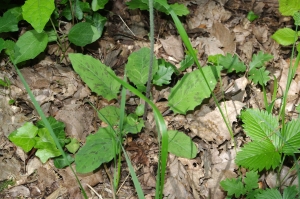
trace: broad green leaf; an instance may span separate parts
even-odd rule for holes
[[[148,3],[144,2],[140,0],[132,0],[128,2],[126,2],[126,6],[127,5],[129,9],[133,9],[148,10],[149,8]]]
[[[258,184],[259,174],[258,176],[257,171],[250,171],[246,173],[246,177],[244,179],[245,187],[247,191],[251,191],[252,189],[256,189],[258,188]]]
[[[6,47],[5,52],[6,54],[11,57],[15,54],[14,53],[15,42],[11,40],[5,40],[5,49]]]
[[[189,110],[193,110],[196,106],[201,104],[203,100],[211,95],[210,91],[207,85],[204,80],[204,78],[198,69],[194,71],[183,76],[183,78],[177,82],[177,83],[171,90],[170,95],[168,99],[169,101],[168,105],[169,105],[171,110],[172,110],[176,113],[185,114]],[[202,68],[205,76],[208,81],[211,90],[214,90],[221,68],[220,66],[212,67],[207,66]]]
[[[194,60],[192,56],[190,55],[185,55],[185,58],[180,62],[180,66],[179,70],[181,71],[185,71],[184,70],[190,67],[194,64]]]
[[[7,87],[9,86],[9,82],[8,84],[5,80],[0,79],[0,86]]]
[[[149,71],[150,53],[150,49],[145,47],[144,47],[135,52],[134,52],[128,57],[128,61],[125,67],[126,69],[126,73],[131,82],[132,82],[137,86],[139,90],[143,90],[148,79]],[[153,60],[152,77],[157,72],[158,68],[157,58],[156,60],[155,56]]]
[[[22,126],[15,131],[11,133],[8,137],[10,141],[14,143],[16,145],[22,148],[25,152],[29,152],[34,146],[36,142],[35,142],[34,138],[37,134],[38,132],[38,128],[31,123],[27,122]]]
[[[274,146],[271,141],[266,141],[262,142],[256,141],[252,141],[254,142],[247,143],[242,149],[242,150],[237,153],[236,160],[235,159],[236,164],[241,166],[247,168],[260,171],[264,169],[270,169],[270,168],[274,169],[279,166],[281,160],[281,156]]]
[[[95,134],[89,135],[86,139],[86,143],[77,153],[75,157],[76,169],[77,172],[82,173],[86,173],[91,172],[99,167],[102,163],[106,163],[110,161],[115,157],[117,153],[115,150],[116,144],[115,140],[114,133],[110,127],[106,128],[100,128]]]
[[[221,55],[221,56],[217,57],[219,58],[219,62],[218,64],[222,66],[230,73],[234,71],[237,73],[240,72],[244,72],[246,69],[246,67],[243,62],[240,61],[237,55],[232,56],[230,53],[227,53],[226,56]]]
[[[171,5],[170,6],[176,14],[176,15],[180,16],[184,16],[189,14],[189,11],[185,5],[176,3]]]
[[[52,117],[48,117],[47,119],[53,130],[56,136],[59,141],[60,145],[63,147],[65,145],[66,139],[66,135],[64,130],[65,128],[65,124],[63,122],[59,121]],[[40,121],[37,122],[36,126],[39,128],[46,128],[46,127],[41,119]]]
[[[235,195],[235,197],[239,198],[240,196],[245,194],[246,192],[246,191],[241,180],[242,179],[237,179],[231,178],[233,179],[226,179],[220,182],[221,187],[226,191],[227,191],[229,197]]]
[[[35,154],[38,158],[39,157],[42,163],[46,163],[48,159],[59,156],[60,155],[61,155],[60,151],[56,148],[52,148],[48,147],[46,148],[38,149]]]
[[[158,66],[158,70],[157,73],[154,74],[153,79],[153,84],[160,86],[162,86],[163,84],[167,84],[166,85],[170,83],[171,77],[174,72],[173,68],[169,66],[169,67],[163,64],[161,64]]]
[[[34,147],[38,149],[36,153],[36,156],[40,158],[40,160],[44,163],[50,158],[56,157],[60,155],[61,155],[60,151],[58,150],[54,141],[49,132],[46,128],[42,128],[38,130],[38,137],[35,137],[36,143]]]
[[[40,149],[49,148],[56,148],[55,142],[54,141],[49,132],[46,128],[40,128],[38,131],[38,136],[34,138],[36,140],[36,144],[35,144],[34,148]]]
[[[125,122],[124,120],[123,130],[123,134],[131,133],[134,134],[141,132],[141,130],[144,126],[144,120],[142,118],[138,118],[138,116],[136,114],[132,113],[127,116]]]
[[[252,70],[253,68],[257,68],[261,67],[265,65],[265,62],[267,62],[271,60],[272,58],[273,60],[273,56],[269,54],[265,53],[264,54],[261,50],[258,54],[254,54],[251,61],[249,65],[249,70]]]
[[[85,17],[86,21],[87,22],[91,24],[96,27],[101,37],[106,21],[107,21],[107,18],[102,16],[102,15],[98,14],[100,13],[95,12],[91,18],[91,16],[87,16]]]
[[[138,116],[142,116],[144,114],[145,106],[144,104],[139,104],[135,111],[135,114]]]
[[[46,24],[49,20],[51,15],[55,8],[54,1],[55,0],[26,0],[25,4],[22,7],[22,12],[24,20],[31,24],[34,29],[40,34],[43,30]]]
[[[289,28],[283,28],[278,30],[270,37],[272,38],[278,43],[284,46],[287,46],[292,44],[297,41],[298,37],[297,38],[297,33],[293,30]]]
[[[247,19],[251,22],[258,18],[260,16],[256,15],[253,11],[249,11],[251,12],[248,12],[247,17]]]
[[[299,26],[300,24],[300,12],[298,11],[299,12],[295,12],[293,16],[294,22],[295,25]],[[298,35],[299,37],[299,34]]]
[[[84,6],[89,3],[86,2],[83,2],[79,0],[71,0],[72,7],[73,7],[72,9],[74,12],[75,17],[79,20],[82,20],[83,18],[83,9],[88,6]],[[70,4],[68,4],[70,3],[66,4],[66,6],[63,10],[61,14],[63,16],[69,20],[72,20],[72,13],[70,8]]]
[[[284,153],[288,154],[299,153],[300,139],[300,119],[296,119],[298,120],[293,120],[287,123],[285,126],[284,130],[282,130],[282,144],[283,148],[280,149],[280,153],[281,151]]]
[[[70,59],[74,69],[80,76],[83,80],[89,87],[91,90],[99,95],[102,95],[105,99],[110,100],[116,98],[119,91],[120,85],[115,79],[111,78],[110,74],[108,72],[115,74],[114,73],[110,68],[103,64],[98,60],[93,58],[93,57],[87,55],[83,55],[79,53],[78,54],[74,53],[70,53],[69,56]]]
[[[65,146],[68,150],[69,152],[75,154],[75,152],[79,149],[80,145],[79,141],[75,138],[71,138],[71,142]]]
[[[300,10],[300,0],[279,0],[279,9],[280,13],[284,16],[293,16],[295,12],[296,12]]]
[[[249,74],[248,78],[253,81],[253,83],[262,85],[266,85],[266,84],[270,79],[269,75],[269,71],[265,69],[267,68],[264,67],[262,67],[258,69],[257,68],[253,68],[253,69],[249,71],[248,76]]]
[[[70,42],[78,46],[84,46],[88,44],[92,43],[98,39],[99,39],[101,35],[100,34],[96,27],[91,25],[91,24],[86,22],[82,22],[73,26],[70,30],[68,36]]]
[[[128,8],[131,9],[149,10],[148,0],[132,0],[131,1],[126,3],[127,6],[128,4]],[[176,15],[181,16],[189,14],[189,11],[185,5],[176,3],[175,4],[171,4],[170,6],[174,11]],[[160,1],[157,1],[157,0],[152,3],[154,3],[153,5],[155,9],[166,14],[169,14],[168,10],[165,7],[161,6]],[[165,0],[164,2],[166,2]]]
[[[63,156],[61,156],[54,158],[54,165],[55,167],[60,169],[64,168],[70,164],[74,162],[74,158],[69,154],[66,154],[67,158],[66,160]]]
[[[254,141],[256,141],[262,143],[266,142],[267,143],[272,143],[276,147],[280,147],[282,142],[282,139],[278,136],[280,136],[278,118],[273,116],[274,115],[269,114],[265,111],[260,111],[256,109],[246,109],[248,110],[242,112],[241,117],[241,118],[244,123],[243,128],[244,126],[244,130],[249,137]]]
[[[277,189],[265,189],[267,190],[263,190],[263,192],[257,195],[256,194],[257,199],[282,199],[282,197],[280,193]]]
[[[169,152],[179,157],[187,158],[190,159],[195,158],[198,152],[196,145],[193,142],[190,137],[183,133],[175,130],[171,130],[169,131],[168,132],[168,141],[169,139],[168,148],[168,152]]]
[[[296,196],[298,193],[297,187],[295,186],[288,186],[290,187],[286,187],[283,192],[283,199],[288,199],[297,198]]]
[[[14,65],[15,64],[16,64],[26,60],[32,59],[45,50],[46,47],[48,42],[48,37],[46,33],[42,32],[43,33],[39,33],[35,30],[31,30],[26,32],[21,36],[20,36],[14,47],[15,54],[13,58]]]
[[[5,44],[5,40],[1,38],[0,39],[0,54],[2,50],[6,48]]]
[[[109,0],[92,0],[91,6],[93,11],[96,11],[100,9],[103,9],[106,4],[108,1]]]
[[[0,33],[3,32],[11,32],[18,31],[18,20],[15,16],[11,10],[9,10],[5,12],[1,18],[0,16]]]
[[[117,125],[120,118],[120,108],[118,108],[114,106],[107,106],[103,108],[98,112],[98,117],[104,122],[106,123],[109,122],[108,126],[109,125],[113,125],[111,126]]]

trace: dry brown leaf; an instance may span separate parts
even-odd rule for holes
[[[211,34],[218,39],[221,43],[223,47],[223,50],[225,54],[228,53],[234,54],[236,50],[236,43],[234,42],[235,38],[235,35],[227,28],[221,23],[217,21],[214,21],[211,31]]]
[[[184,52],[181,39],[178,37],[172,35],[164,39],[160,39],[160,43],[161,42],[164,49],[166,53],[174,58],[179,61],[183,59],[184,57]]]
[[[190,128],[194,135],[196,135],[201,138],[207,142],[212,141],[217,143],[218,145],[223,143],[224,141],[232,139],[229,132],[219,110],[216,108],[215,110],[206,114],[204,113],[208,110],[200,110],[194,117],[190,123],[185,126],[185,128]],[[229,125],[230,125],[235,121],[237,116],[240,112],[244,105],[244,103],[237,101],[227,101],[224,103],[223,101],[220,105],[223,111],[224,111],[225,117],[230,120]],[[226,105],[226,110],[224,109],[224,105]]]

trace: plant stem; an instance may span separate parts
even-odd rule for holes
[[[149,67],[148,78],[146,92],[146,96],[149,100],[150,98],[151,89],[152,71],[153,66],[154,48],[154,23],[153,6],[153,0],[149,0],[149,11],[150,29],[150,54]],[[145,103],[145,107],[144,112],[143,119],[146,120],[147,114],[148,105],[149,104]]]

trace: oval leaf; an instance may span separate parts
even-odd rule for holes
[[[114,132],[112,131],[110,127],[106,128],[102,128],[96,133],[92,135],[89,135],[86,140],[87,140],[85,145],[79,150],[75,157],[76,169],[77,172],[82,173],[87,173],[92,171],[96,169],[103,163],[105,163],[111,161],[116,154],[115,149],[115,141],[113,136]]]
[[[45,50],[46,47],[48,42],[48,37],[46,33],[42,32],[43,33],[38,33],[37,31],[33,30],[29,31],[28,31],[21,36],[19,38],[15,45],[14,49],[15,53],[14,57],[12,57],[14,64],[16,64],[26,60],[32,59]]]
[[[110,100],[116,98],[119,91],[120,85],[115,79],[110,77],[112,76],[107,72],[110,71],[110,73],[114,74],[114,73],[110,68],[103,64],[98,60],[93,58],[93,57],[87,55],[83,55],[79,53],[78,54],[74,53],[70,53],[69,56],[70,59],[74,69],[80,76],[83,80],[89,87],[91,90],[99,95],[101,95],[108,100]]]
[[[203,77],[199,70],[197,70],[185,75],[171,90],[169,98],[168,97],[170,109],[177,113],[185,114],[188,110],[192,110],[198,105],[200,105],[203,99],[207,98],[211,95],[209,88],[205,82]],[[217,82],[217,78],[219,74],[221,67],[209,67],[207,66],[203,68],[204,74],[209,84],[211,91],[215,88]]]
[[[51,15],[55,8],[54,1],[55,0],[42,0],[44,1],[38,0],[27,0],[23,6],[22,7],[22,12],[24,20],[31,24],[34,29],[40,34],[43,30],[46,24],[49,20]]]
[[[298,37],[294,35],[297,33],[293,30],[289,28],[283,28],[278,30],[271,36],[275,41],[284,46],[290,45],[294,43],[296,40],[297,42]]]
[[[196,157],[198,151],[196,146],[193,142],[190,137],[183,133],[178,131],[172,130],[170,131],[168,131],[168,141],[169,139],[168,147],[168,151],[173,154],[180,157],[192,159],[192,158]]]
[[[93,26],[89,23],[85,22],[81,22],[73,26],[69,32],[68,37],[71,43],[72,43],[78,46],[84,46],[93,42],[100,38],[100,36],[101,36],[96,27]]]

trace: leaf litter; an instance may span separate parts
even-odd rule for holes
[[[185,2],[193,12],[186,18],[186,24],[192,35],[191,41],[194,47],[198,49],[201,64],[205,65],[207,56],[216,54],[237,53],[240,59],[247,64],[251,61],[254,52],[263,51],[271,54],[275,57],[267,69],[279,79],[279,92],[277,98],[281,97],[284,90],[290,60],[286,58],[286,52],[279,48],[278,44],[271,39],[270,35],[287,20],[281,18],[277,20],[273,13],[278,14],[276,1],[263,2],[259,1],[252,3],[246,0],[244,5],[241,1],[229,0],[207,1],[189,1]],[[236,152],[233,140],[220,116],[219,111],[206,104],[199,107],[185,116],[168,111],[167,100],[170,93],[169,88],[159,88],[153,88],[154,100],[162,112],[166,112],[165,118],[170,130],[182,131],[192,138],[198,149],[198,156],[194,159],[190,160],[169,155],[168,170],[164,193],[167,198],[224,198],[225,194],[219,185],[220,181],[226,178],[237,178],[239,174],[234,163]],[[24,121],[36,121],[38,117],[22,85],[12,72],[4,71],[0,75],[1,80],[7,76],[12,83],[10,91],[1,87],[0,104],[0,120],[2,124],[0,128],[0,149],[1,169],[0,182],[7,179],[12,179],[17,183],[4,193],[0,193],[1,197],[15,197],[20,196],[36,198],[81,198],[80,191],[76,182],[69,169],[56,169],[51,160],[43,164],[36,158],[15,147],[7,138],[8,134],[23,125]],[[83,83],[70,67],[65,67],[54,62],[48,55],[40,63],[23,67],[22,72],[47,116],[51,115],[66,124],[66,135],[77,138],[83,144],[86,136],[105,124],[97,119],[97,115],[86,102],[97,103],[98,108],[116,104],[116,100],[107,101],[102,99],[97,99]],[[154,197],[156,167],[157,163],[157,146],[155,126],[152,114],[149,112],[143,133],[126,137],[126,149],[131,157],[147,198]],[[245,136],[237,119],[243,107],[248,106],[263,108],[262,90],[248,83],[244,77],[239,79],[232,76],[228,77],[234,81],[224,95],[228,95],[221,104],[227,114],[233,129],[237,150],[250,139]],[[122,67],[126,62],[129,51],[134,51],[150,44],[121,34],[128,31],[119,19],[116,24],[109,22],[107,26],[111,34],[106,35],[97,42],[97,46],[88,46],[89,51],[95,53],[101,52],[97,55],[100,60],[106,59],[117,74],[123,74]],[[155,52],[157,57],[169,58],[176,66],[183,58],[183,50],[181,42],[170,26],[155,25],[161,30],[160,38],[157,42]],[[105,170],[102,166],[99,170],[84,176],[79,176],[90,198],[96,197],[87,185],[91,186],[104,197],[111,197],[111,187]],[[130,18],[139,25],[135,27],[133,22],[131,27],[140,37],[146,36],[145,26],[142,21],[147,18],[141,12],[120,10],[122,2],[117,1],[114,9],[129,22]],[[287,111],[293,119],[298,115],[293,114],[295,104],[299,103],[299,71],[293,80],[288,99]],[[129,174],[125,163],[122,163],[121,181],[125,183],[118,194],[122,198],[136,198],[131,180],[126,178]],[[250,23],[245,20],[245,14],[251,6],[256,14],[261,15],[257,22]],[[265,178],[266,184],[270,187],[274,187],[274,173],[269,173]],[[49,56],[60,56],[61,52],[59,54],[53,45],[48,51]],[[286,185],[290,183],[297,184],[293,179],[294,173],[290,173],[286,178]],[[140,101],[133,96],[128,95],[128,104],[131,99],[133,107]],[[12,106],[8,106],[9,96],[19,101]],[[284,165],[281,175],[285,175],[290,168]],[[159,23],[164,24],[170,23],[161,17]],[[113,165],[108,165],[108,170],[113,171]],[[272,90],[272,82],[268,87],[270,94]],[[115,28],[123,26],[120,32]],[[275,103],[279,107],[280,99]],[[109,18],[112,22],[117,19]],[[4,69],[4,62],[0,65]]]

